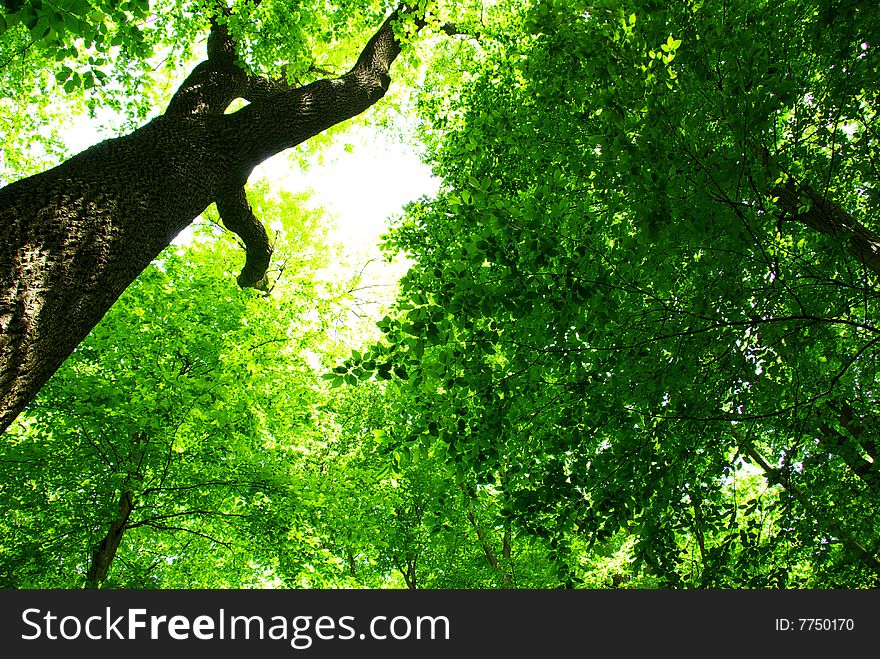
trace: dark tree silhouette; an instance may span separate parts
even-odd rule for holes
[[[392,29],[397,18],[415,11],[403,4],[384,21],[347,74],[300,87],[247,73],[237,63],[236,46],[221,21],[212,20],[207,59],[197,66],[173,96],[165,113],[130,134],[99,143],[53,168],[0,189],[0,432],[4,431],[131,283],[193,219],[215,201],[224,224],[243,239],[247,260],[237,282],[244,287],[262,287],[272,251],[265,230],[248,205],[243,187],[254,167],[264,160],[366,110],[386,93],[390,82],[389,69],[402,48]],[[234,113],[223,114],[232,101],[242,97],[251,103]]]

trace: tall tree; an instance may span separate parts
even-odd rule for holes
[[[635,568],[667,585],[782,586],[796,584],[845,587],[876,585],[880,572],[877,502],[878,344],[877,270],[872,248],[878,231],[878,9],[864,2],[737,1],[659,6],[651,0],[630,2],[625,12],[608,2],[536,2],[523,15],[524,30],[508,30],[508,45],[486,58],[461,99],[425,100],[426,124],[435,127],[433,159],[447,186],[436,199],[415,205],[392,234],[391,246],[413,259],[394,312],[381,322],[385,340],[334,373],[338,378],[400,375],[406,407],[386,433],[391,449],[419,453],[441,441],[455,466],[502,493],[504,514],[550,537],[557,556],[633,536]],[[744,487],[758,472],[764,485]]]
[[[210,223],[185,250],[169,248],[133,283],[0,440],[0,505],[11,512],[0,525],[0,586],[5,587],[79,587],[244,584],[257,577],[252,565],[269,565],[285,532],[276,532],[296,508],[291,495],[299,486],[297,447],[322,440],[327,426],[318,408],[325,402],[313,360],[336,346],[326,329],[335,320],[342,286],[328,285],[319,272],[333,256],[323,244],[326,217],[305,208],[304,197],[283,194],[281,203],[266,198],[267,185],[253,185],[249,192],[256,212],[277,229],[275,259],[287,267],[274,280],[270,299],[238,287],[221,274],[238,249],[229,235],[218,236]]]
[[[254,167],[264,160],[366,110],[386,93],[390,82],[389,71],[402,46],[394,30],[401,17],[415,18],[416,28],[423,24],[412,6],[402,5],[389,15],[364,48],[354,66],[345,75],[297,87],[282,80],[251,74],[238,62],[237,48],[224,21],[229,11],[222,2],[211,19],[207,59],[198,65],[175,93],[164,113],[130,134],[91,147],[54,168],[0,188],[0,433],[6,428],[144,268],[209,205],[215,202],[225,225],[241,237],[248,253],[238,281],[242,287],[263,287],[272,250],[263,227],[249,206],[243,187]],[[232,102],[241,97],[251,103],[238,111],[224,114]]]

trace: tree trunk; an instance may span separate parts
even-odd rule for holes
[[[129,492],[125,492],[120,496],[119,511],[103,539],[93,548],[90,566],[86,577],[87,583],[90,588],[98,587],[107,577],[111,563],[115,557],[127,526],[129,518],[133,509],[133,495]]]
[[[850,254],[862,265],[875,273],[880,274],[880,238],[840,207],[807,185],[798,183],[790,177],[784,186],[779,186],[773,190],[779,207],[785,214],[784,219],[795,220],[818,232],[841,240]]]
[[[214,22],[208,44],[208,59],[197,66],[172,99],[165,113],[129,135],[96,144],[53,169],[0,188],[0,434],[4,431],[125,290],[162,250],[214,201],[226,226],[242,237],[248,254],[238,284],[261,287],[271,253],[265,231],[247,204],[243,188],[253,168],[262,161],[366,110],[384,95],[389,85],[389,68],[401,50],[392,30],[392,21],[413,10],[403,8],[391,14],[367,44],[354,67],[344,76],[293,89],[284,83],[248,75],[236,65],[235,45],[224,27]],[[223,114],[230,103],[241,96],[251,103],[235,113]]]

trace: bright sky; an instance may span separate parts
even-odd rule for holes
[[[272,186],[291,191],[311,191],[310,201],[314,206],[325,208],[335,225],[328,235],[328,240],[341,246],[342,261],[328,271],[332,278],[346,278],[361,273],[360,287],[354,294],[355,299],[352,311],[362,318],[377,318],[384,314],[384,307],[392,301],[397,281],[406,271],[409,263],[401,257],[389,264],[383,257],[379,248],[380,238],[387,228],[390,220],[401,214],[404,205],[425,195],[436,194],[440,182],[412,149],[397,141],[392,141],[375,129],[360,128],[341,137],[325,152],[321,164],[315,164],[304,172],[281,153],[254,169],[252,179],[266,177]],[[346,152],[346,144],[354,146]]]
[[[387,139],[377,130],[359,128],[338,141],[325,152],[322,164],[315,164],[305,172],[296,167],[282,154],[267,161],[255,169],[252,177],[266,177],[273,185],[291,191],[312,190],[312,204],[322,207],[332,215],[336,225],[328,239],[341,244],[347,255],[354,256],[375,245],[386,228],[389,219],[399,214],[405,204],[422,196],[436,193],[439,183],[413,150],[405,145]],[[345,144],[353,145],[350,152],[346,151]]]

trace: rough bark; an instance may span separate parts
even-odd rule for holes
[[[413,10],[403,6],[389,16],[367,44],[354,67],[342,77],[293,88],[284,83],[248,75],[236,65],[235,45],[223,26],[214,22],[208,44],[208,59],[197,66],[175,94],[165,113],[128,135],[95,145],[56,167],[0,189],[0,434],[4,431],[125,290],[176,236],[214,201],[226,226],[240,235],[246,246],[246,262],[238,281],[241,286],[261,286],[271,254],[265,231],[248,206],[243,187],[254,167],[262,161],[366,110],[383,96],[389,86],[389,68],[401,50],[391,25],[400,16]],[[251,103],[235,113],[223,114],[231,102],[241,96]]]

